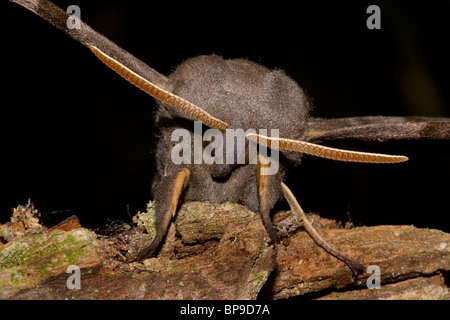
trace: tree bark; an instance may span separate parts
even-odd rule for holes
[[[154,211],[151,205],[146,213],[138,213],[133,223],[110,227],[108,236],[83,228],[75,216],[48,230],[36,221],[32,204],[17,207],[10,222],[0,226],[0,298],[5,299],[273,299],[282,299],[296,296],[325,299],[450,299],[445,279],[446,271],[450,271],[450,235],[438,230],[416,228],[412,226],[390,226],[338,228],[336,222],[313,215],[308,216],[318,231],[332,246],[361,263],[369,269],[355,277],[347,266],[317,246],[287,212],[275,214],[275,225],[284,239],[276,245],[271,243],[259,215],[237,204],[214,204],[206,202],[185,203],[179,211],[157,256],[141,262],[132,261],[138,251],[150,243]],[[69,289],[68,280],[74,274],[65,272],[70,264],[80,267],[80,289]],[[379,289],[375,289],[377,269],[380,276]]]

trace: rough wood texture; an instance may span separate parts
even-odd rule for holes
[[[450,239],[450,235],[437,230],[427,229],[419,229],[412,226],[378,226],[372,227],[355,228],[350,230],[340,229],[321,230],[331,245],[337,248],[345,254],[355,259],[367,267],[371,265],[379,266],[381,273],[381,285],[392,282],[423,275],[430,275],[439,270],[450,270],[450,252],[448,246]],[[350,269],[342,262],[331,256],[319,247],[303,232],[299,232],[290,239],[290,243],[286,246],[279,246],[274,276],[268,297],[277,298],[285,298],[332,288],[338,289],[357,286],[366,287],[366,282],[371,273],[360,274],[355,282]]]
[[[333,292],[318,298],[321,300],[358,300],[362,298],[366,299],[377,300],[450,300],[450,295],[447,286],[442,275],[438,273],[438,274],[428,277],[417,277],[394,283],[383,285],[382,289],[367,289],[351,290],[340,292]]]
[[[151,237],[144,229],[151,231],[154,212],[150,204],[147,212],[137,214],[133,224],[125,224],[111,228],[109,236],[102,236],[80,226],[75,216],[50,229],[43,227],[35,220],[35,211],[31,204],[17,208],[11,222],[0,225],[0,298],[5,299],[254,299],[259,298],[278,299],[298,296],[327,299],[449,299],[449,292],[443,276],[450,268],[450,235],[438,230],[420,229],[410,226],[385,226],[338,229],[335,222],[315,216],[309,216],[316,228],[333,246],[367,266],[376,264],[381,270],[381,289],[367,289],[366,282],[371,273],[360,274],[355,281],[349,268],[343,263],[327,254],[310,239],[288,212],[276,214],[274,221],[280,232],[291,234],[275,247],[268,243],[269,238],[258,214],[249,211],[240,205],[227,203],[221,205],[204,202],[183,204],[158,255],[143,262],[129,262],[141,248],[151,242]],[[66,283],[70,275],[65,271],[70,264],[81,267],[81,289],[68,289]]]

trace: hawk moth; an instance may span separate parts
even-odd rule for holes
[[[188,183],[184,192],[184,200],[194,200],[233,201],[243,203],[255,212],[260,210],[269,233],[275,239],[270,220],[270,210],[276,202],[281,200],[283,190],[279,182],[283,181],[286,172],[300,162],[300,152],[305,154],[305,149],[298,150],[288,141],[279,141],[293,148],[292,152],[282,152],[282,167],[277,177],[268,177],[266,181],[258,185],[256,177],[258,168],[254,166],[218,166],[191,168],[187,171],[167,162],[168,138],[174,127],[183,126],[188,128],[194,119],[202,120],[209,127],[225,128],[224,123],[235,128],[280,128],[280,137],[317,143],[326,141],[332,137],[353,137],[368,141],[380,139],[380,132],[390,139],[403,137],[406,129],[425,137],[434,137],[448,133],[448,126],[445,122],[439,127],[428,119],[407,119],[395,118],[395,122],[385,118],[374,118],[334,121],[319,119],[313,119],[307,123],[308,104],[302,89],[281,72],[273,72],[263,67],[245,60],[224,60],[217,56],[201,57],[185,62],[169,77],[163,76],[118,47],[83,24],[81,30],[67,30],[65,23],[68,15],[58,10],[47,1],[26,1],[27,6],[88,47],[103,61],[123,74],[123,67],[127,68],[128,80],[141,82],[137,86],[151,86],[143,89],[160,99],[157,120],[162,132],[162,137],[157,153],[160,178],[155,184],[153,190],[157,202],[159,222],[158,235],[150,249],[140,255],[144,257],[154,250],[164,235],[168,222],[175,211],[184,183]],[[220,85],[234,86],[231,91],[238,91],[243,88],[242,84],[233,83],[233,79],[243,80],[248,77],[243,83],[258,82],[253,85],[254,90],[245,102],[233,101],[213,89]],[[181,112],[168,107],[168,100],[176,101],[178,96],[195,105],[181,104],[181,108],[188,107]],[[287,109],[274,111],[277,106],[276,102],[285,99],[289,103],[283,104]],[[269,99],[263,100],[264,90],[269,84],[276,88],[267,95]],[[227,83],[216,82],[223,74],[227,74],[231,80]],[[250,105],[260,113],[256,116],[241,105]],[[232,113],[225,109],[227,104],[234,104]],[[248,72],[239,78],[240,71],[247,68]],[[272,82],[264,82],[264,77],[273,77]],[[206,110],[207,114],[201,113],[196,106]],[[213,184],[214,192],[206,192]],[[169,193],[157,195],[160,190]],[[266,199],[266,204],[262,205],[261,199]],[[385,157],[400,160],[405,158]],[[204,90],[196,93],[198,87]],[[233,71],[232,64],[238,65]],[[203,103],[210,100],[215,103]],[[270,102],[270,98],[276,101]]]

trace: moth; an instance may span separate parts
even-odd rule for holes
[[[362,265],[329,245],[312,227],[296,199],[284,182],[289,171],[300,163],[303,154],[341,161],[372,163],[399,163],[407,160],[406,156],[381,154],[344,150],[327,147],[320,144],[329,141],[343,139],[356,139],[364,141],[374,141],[398,139],[437,139],[450,136],[450,122],[437,119],[414,117],[370,117],[335,119],[320,119],[308,118],[309,102],[302,88],[281,70],[270,70],[263,66],[245,59],[226,60],[216,55],[195,57],[182,63],[168,77],[159,73],[83,23],[79,22],[79,28],[68,29],[67,24],[68,14],[47,0],[12,0],[37,14],[91,50],[94,55],[126,80],[156,99],[157,108],[156,123],[160,131],[156,152],[157,176],[152,186],[153,197],[156,203],[157,231],[155,238],[149,246],[138,253],[139,259],[145,259],[156,252],[181,201],[208,201],[219,203],[227,201],[241,203],[251,210],[260,213],[271,241],[276,242],[278,238],[271,221],[271,212],[276,203],[286,199],[294,213],[300,217],[306,230],[316,243],[328,252],[346,263],[355,273],[364,269]],[[232,129],[241,129],[247,133],[244,150],[248,150],[251,143],[256,143],[279,153],[278,171],[273,175],[264,174],[270,165],[268,157],[261,155],[257,156],[256,162],[251,162],[247,152],[243,163],[175,163],[171,157],[175,143],[171,137],[175,130],[182,129],[194,135],[194,121],[202,122],[204,130],[215,129],[222,133],[222,142],[227,140],[226,131]],[[279,135],[275,137],[260,134],[260,129],[278,129]],[[235,149],[223,149],[224,157],[236,158],[239,150]]]

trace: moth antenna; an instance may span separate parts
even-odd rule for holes
[[[346,150],[328,147],[303,141],[294,140],[292,139],[268,137],[254,133],[248,133],[246,137],[270,148],[272,141],[277,141],[278,145],[277,149],[282,150],[293,151],[303,153],[310,155],[333,160],[349,162],[372,163],[397,163],[407,161],[409,157],[397,155],[390,155]]]
[[[172,93],[163,87],[171,85],[167,78],[149,67],[113,43],[103,36],[93,30],[80,20],[80,29],[67,29],[67,20],[69,15],[50,1],[42,0],[12,0],[38,15],[82,44],[90,48],[97,57],[108,66],[130,82],[152,96],[182,111],[188,115],[202,122],[207,126],[221,130],[227,129],[228,125],[224,122],[212,116],[202,109],[190,102]],[[120,57],[132,65],[139,71],[152,77],[153,82],[146,79],[111,56]]]
[[[153,97],[166,103],[173,107],[202,122],[209,127],[221,130],[226,130],[229,126],[224,122],[214,117],[201,108],[190,102],[170,92],[158,85],[151,82],[128,68],[118,61],[103,52],[95,46],[89,46],[93,53],[105,64],[120,75],[129,82]]]

